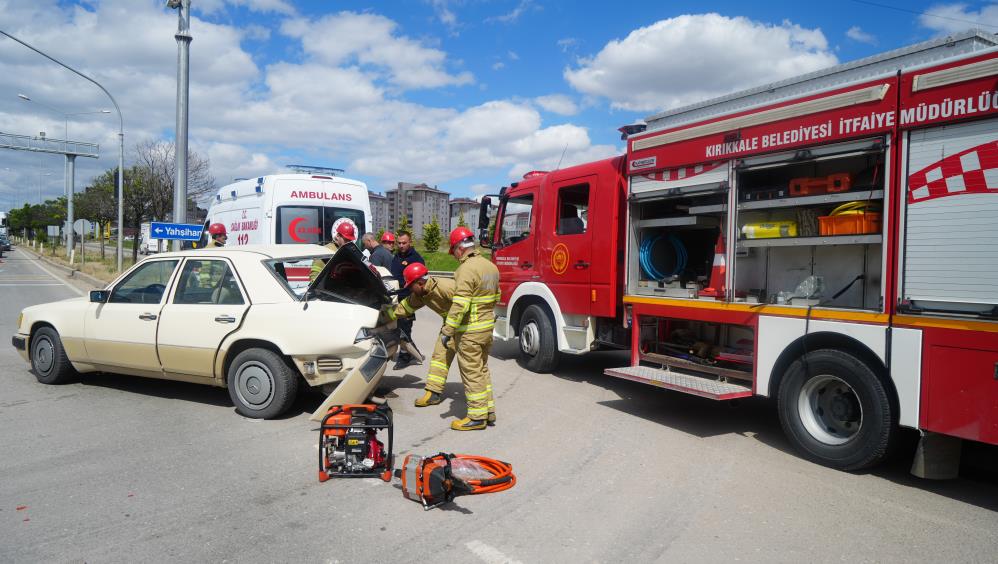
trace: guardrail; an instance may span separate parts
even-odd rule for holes
[[[453,278],[455,272],[451,271],[429,271],[428,274],[434,277]]]

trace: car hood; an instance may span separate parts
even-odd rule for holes
[[[340,301],[378,309],[387,304],[391,304],[391,299],[379,273],[364,262],[362,254],[356,245],[351,243],[339,248],[308,288],[301,299],[308,300]]]

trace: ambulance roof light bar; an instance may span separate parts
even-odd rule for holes
[[[308,165],[290,164],[284,167],[296,173],[307,174],[320,174],[332,176],[338,176],[344,174],[344,169],[327,167],[323,167]]]

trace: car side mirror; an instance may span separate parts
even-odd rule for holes
[[[480,230],[484,229],[487,230],[490,222],[489,213],[491,206],[491,198],[488,196],[484,196],[481,202],[478,219],[478,229]]]
[[[91,290],[89,294],[89,301],[92,303],[106,303],[110,295],[110,290]]]

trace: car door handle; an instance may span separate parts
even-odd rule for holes
[[[156,314],[148,313],[143,313],[138,316],[139,318],[140,319],[149,321],[158,319]]]
[[[521,263],[520,267],[523,269],[528,269],[532,267],[533,266],[532,263],[526,262],[522,263]]]
[[[214,318],[215,321],[221,323],[234,323],[238,320],[234,317],[226,315],[221,315],[223,316],[218,316]]]
[[[591,265],[588,262],[580,260],[574,266],[575,269],[580,270],[588,268]]]

